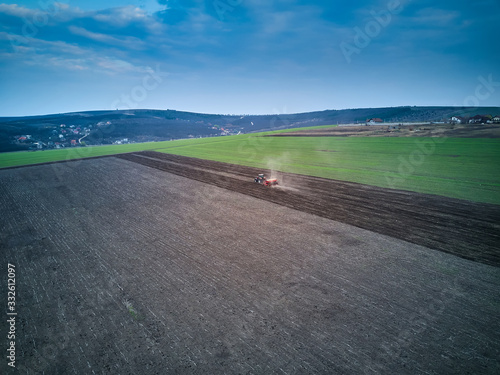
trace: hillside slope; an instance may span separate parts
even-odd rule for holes
[[[271,130],[322,125],[349,123],[362,123],[371,118],[379,118],[387,122],[416,122],[447,121],[453,116],[500,115],[500,107],[483,107],[477,108],[455,107],[408,107],[373,108],[334,110],[294,114],[256,115],[231,115],[194,113],[171,110],[134,110],[94,111],[40,116],[0,118],[0,152],[35,149],[59,148],[83,144],[92,145],[153,141],[226,135]]]

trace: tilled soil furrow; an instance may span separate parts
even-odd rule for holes
[[[302,194],[307,193],[309,197],[314,195],[319,206],[331,207],[333,202],[338,202],[333,208],[338,211],[341,205],[348,207],[352,214],[349,222],[336,215],[336,219],[380,232],[381,228],[375,229],[376,225],[367,227],[363,222],[354,221],[356,216],[364,214],[374,222],[380,223],[383,230],[387,227],[387,222],[392,222],[398,232],[397,221],[406,214],[413,223],[413,226],[422,227],[433,226],[436,233],[442,233],[440,227],[447,228],[453,227],[462,229],[461,233],[456,233],[461,237],[476,237],[480,242],[486,232],[493,234],[484,241],[494,246],[499,243],[498,238],[494,233],[499,232],[500,228],[497,224],[500,222],[498,211],[475,206],[476,211],[471,213],[471,209],[461,209],[454,201],[452,205],[434,198],[430,207],[429,202],[429,197],[420,198],[414,193],[395,191],[390,194],[385,190],[381,192],[374,188],[356,184],[345,183],[304,176],[296,176],[293,185],[302,185],[296,194]],[[238,166],[229,164],[220,163],[153,152],[147,152],[147,156],[152,158],[180,164],[184,159],[188,165],[208,169],[213,167],[213,171],[227,171],[234,172]],[[246,176],[249,180],[258,173],[258,169],[247,167],[240,167],[246,173],[238,173],[238,176]],[[423,200],[420,204],[426,206],[425,210],[415,210],[418,200]],[[359,206],[363,208],[361,212],[354,212]],[[302,180],[310,181],[309,185],[304,184]],[[335,186],[331,182],[336,182]]]
[[[285,181],[291,181],[294,190],[276,188],[270,189],[252,183],[252,178],[261,171],[255,168],[234,165],[149,151],[118,155],[117,157],[181,176],[244,194],[329,219],[342,222],[372,231],[491,265],[500,266],[499,239],[500,207],[496,206],[416,193],[399,191],[312,177],[281,173]],[[227,173],[233,173],[236,178],[231,178]],[[242,175],[248,177],[248,181],[241,179]]]
[[[278,172],[285,178],[287,183],[297,188],[297,192],[306,191],[308,195],[314,195],[320,197],[327,195],[334,198],[353,200],[359,199],[365,204],[371,204],[378,201],[386,201],[399,208],[407,206],[415,213],[414,207],[419,204],[426,207],[425,213],[448,214],[452,216],[459,216],[470,219],[476,217],[480,217],[481,221],[496,224],[500,224],[500,214],[498,206],[457,200],[443,197],[398,190],[387,189],[343,181],[331,180],[318,177]],[[153,151],[143,151],[135,155],[143,155],[160,160],[168,161],[210,170],[231,173],[253,179],[257,173],[262,173],[261,169],[232,164],[194,158],[162,153]]]

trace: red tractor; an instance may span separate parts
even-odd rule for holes
[[[261,184],[267,187],[278,185],[278,183],[277,179],[268,179],[263,175],[265,174],[259,174],[254,180],[254,182]]]

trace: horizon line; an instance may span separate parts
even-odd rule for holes
[[[435,105],[424,106],[408,105],[401,106],[371,107],[346,108],[340,109],[327,109],[302,112],[283,113],[255,114],[245,114],[213,113],[197,112],[181,110],[171,109],[138,108],[130,109],[100,109],[64,112],[49,113],[45,114],[29,115],[5,116],[1,114],[0,119],[9,118],[48,117],[46,116],[63,115],[74,115],[82,113],[97,112],[112,112],[145,111],[158,111],[165,112],[169,111],[195,114],[219,116],[273,116],[296,115],[320,112],[356,110],[371,109],[375,110],[378,109],[401,108],[434,108],[467,109],[494,108],[500,108],[500,106],[457,106]]]

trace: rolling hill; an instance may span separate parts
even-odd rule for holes
[[[206,137],[271,130],[332,124],[363,123],[370,118],[379,118],[387,122],[419,122],[446,121],[452,116],[473,116],[479,114],[489,114],[494,116],[500,114],[500,107],[405,107],[372,108],[333,110],[293,114],[245,115],[204,114],[169,110],[134,110],[92,111],[24,117],[0,117],[0,152],[34,149],[59,148],[77,145],[100,145],[104,144],[158,141],[176,139]]]

